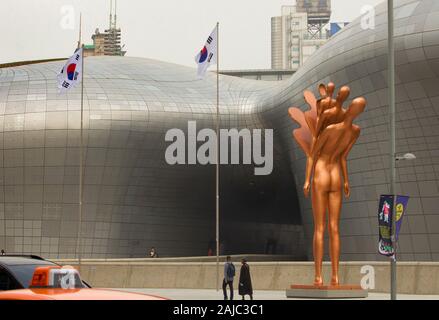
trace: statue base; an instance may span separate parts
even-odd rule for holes
[[[335,286],[325,285],[321,286],[309,285],[291,285],[291,287],[286,290],[286,298],[296,298],[319,299],[359,299],[368,297],[368,291],[363,289],[358,285],[341,285]]]

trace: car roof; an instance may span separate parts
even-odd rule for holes
[[[109,289],[92,289],[88,288],[76,289],[49,289],[36,288],[34,289],[23,289],[0,292],[0,300],[166,300],[166,298],[153,295],[149,295],[138,293],[134,293]]]
[[[56,265],[54,262],[48,261],[38,257],[28,256],[0,256],[0,265],[10,266],[19,265],[36,265],[34,264],[41,265]]]

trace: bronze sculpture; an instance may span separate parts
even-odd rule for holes
[[[354,99],[350,106],[345,111],[343,104],[349,96],[350,92],[349,87],[345,86],[340,89],[335,100],[333,96],[335,86],[332,82],[326,86],[322,84],[318,87],[322,99],[317,100],[311,91],[304,91],[304,97],[311,109],[304,113],[298,108],[289,108],[289,116],[301,126],[293,131],[293,136],[307,157],[305,181],[303,189],[306,198],[312,189],[312,204],[314,223],[313,249],[315,268],[315,275],[314,286],[323,286],[322,267],[324,240],[324,233],[328,212],[329,224],[330,253],[332,269],[331,286],[339,286],[339,278],[338,274],[340,249],[339,233],[338,228],[342,202],[342,192],[349,198],[350,192],[347,165],[347,156],[360,135],[360,128],[352,123],[355,118],[365,110],[366,100],[362,97]]]

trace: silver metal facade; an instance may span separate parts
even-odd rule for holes
[[[216,93],[214,80],[196,80],[194,69],[144,59],[117,57],[88,57],[85,62],[85,160],[83,232],[82,257],[135,257],[146,256],[150,247],[155,246],[161,256],[207,255],[209,242],[215,239],[215,170],[213,166],[190,165],[170,166],[165,161],[165,149],[170,143],[164,141],[168,129],[179,128],[186,132],[189,120],[196,120],[198,129],[215,127]],[[0,88],[1,124],[0,247],[11,253],[34,253],[49,257],[74,257],[78,220],[80,89],[76,88],[66,95],[57,93],[55,77],[62,63],[56,62],[0,69]],[[277,149],[275,169],[271,176],[254,177],[254,166],[223,166],[221,176],[222,247],[224,253],[243,252],[264,253],[269,245],[270,252],[287,253],[300,252],[304,246],[298,203],[291,173],[281,151]],[[264,128],[263,119],[252,111],[255,103],[267,89],[265,84],[225,76],[221,83],[221,124],[223,128]]]
[[[156,246],[162,255],[191,255],[207,253],[208,242],[214,239],[215,171],[213,166],[170,166],[164,161],[166,131],[171,128],[186,130],[188,120],[196,120],[198,128],[215,128],[215,75],[204,81],[196,80],[194,69],[145,59],[118,57],[91,57],[86,59],[86,110],[85,209],[83,226],[83,257],[128,257],[145,255],[150,246]],[[276,252],[311,256],[313,223],[310,203],[301,193],[305,163],[304,155],[291,137],[294,126],[287,113],[290,106],[306,107],[301,93],[306,89],[316,90],[319,83],[331,81],[351,87],[351,97],[364,96],[368,101],[366,112],[356,121],[362,128],[362,134],[349,159],[352,195],[344,204],[340,226],[342,239],[342,260],[376,260],[378,231],[377,214],[378,196],[389,191],[388,139],[386,6],[382,4],[376,8],[375,29],[361,29],[361,20],[354,21],[330,40],[288,81],[271,83],[221,76],[221,128],[273,128],[275,157],[273,175],[259,177],[253,176],[253,166],[223,166],[221,173],[222,239],[225,253],[263,253],[268,243],[276,243]],[[0,69],[1,170],[0,199],[0,246],[11,252],[32,252],[51,257],[74,257],[77,225],[79,118],[80,94],[76,89],[66,96],[57,94],[55,76],[61,65],[57,62]],[[400,192],[411,196],[408,211],[403,223],[399,252],[402,260],[439,260],[439,111],[437,107],[439,100],[439,1],[400,0],[396,2],[397,120],[397,153],[416,153],[417,161],[397,163],[397,187]]]

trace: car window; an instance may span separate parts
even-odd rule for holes
[[[0,291],[7,290],[12,290],[17,289],[19,288],[16,281],[15,282],[13,278],[11,278],[10,274],[6,272],[7,271],[0,267]]]
[[[16,279],[24,288],[28,288],[32,280],[33,275],[36,268],[39,267],[46,267],[48,266],[47,262],[46,264],[33,264],[13,265],[9,266],[9,270]],[[83,286],[86,287],[86,285]]]
[[[34,272],[37,267],[45,267],[48,265],[46,264],[40,264],[42,265],[34,264],[24,264],[22,265],[13,265],[9,266],[9,270],[11,273],[16,279],[24,288],[28,288],[31,282]]]

